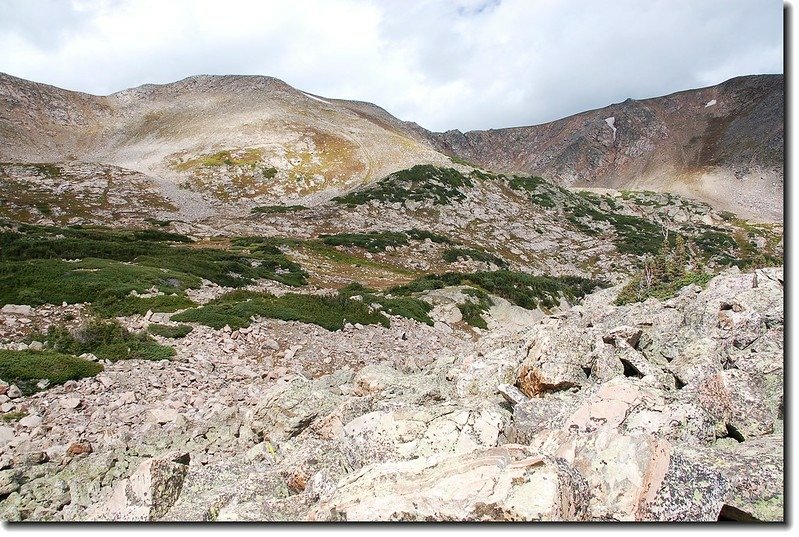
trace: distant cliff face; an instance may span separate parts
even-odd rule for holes
[[[469,132],[451,131],[431,135],[440,150],[487,168],[507,172],[532,172],[564,185],[607,188],[627,188],[672,191],[696,197],[754,218],[780,220],[782,215],[784,135],[784,88],[782,75],[761,75],[735,78],[717,86],[681,92],[658,98],[626,101],[538,126]]]

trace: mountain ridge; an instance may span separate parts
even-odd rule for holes
[[[229,193],[223,201],[265,196],[273,203],[296,200],[317,203],[416,164],[450,165],[452,159],[503,173],[534,173],[563,186],[664,191],[692,197],[756,221],[782,220],[784,129],[784,78],[781,74],[736,77],[715,86],[680,91],[664,96],[624,101],[538,125],[471,131],[431,132],[412,122],[400,120],[376,104],[312,95],[273,77],[256,75],[196,75],[166,84],[145,84],[100,97],[0,74],[0,97],[6,106],[0,112],[0,161],[35,162],[81,161],[115,165],[149,175],[166,184],[185,185],[218,202],[221,189]],[[198,179],[196,170],[177,170],[181,162],[206,159],[219,151],[259,150],[264,167],[279,170],[273,185],[265,186],[250,178],[244,193],[231,186],[230,170],[213,170]]]
[[[440,150],[485,167],[508,173],[536,173],[564,186],[666,190],[698,198],[752,217],[761,216],[781,220],[784,129],[782,119],[784,112],[784,79],[782,75],[753,75],[734,78],[715,86],[677,92],[664,96],[637,100],[631,99],[538,125],[463,132],[457,130],[434,134]],[[734,192],[737,201],[724,191],[725,186]],[[743,201],[738,197],[741,192],[751,195]]]

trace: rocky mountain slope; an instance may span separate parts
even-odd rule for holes
[[[179,204],[191,205],[191,213],[210,214],[225,204],[257,198],[264,202],[319,196],[326,198],[418,163],[448,163],[449,159],[435,151],[421,135],[372,104],[324,99],[302,92],[274,78],[251,76],[197,76],[166,85],[147,85],[100,97],[65,90],[0,74],[0,162],[29,163],[79,162],[112,165],[148,175]],[[190,194],[194,192],[206,196],[206,201]]]
[[[82,95],[3,76],[0,85],[0,327],[0,520],[210,521],[215,520],[644,520],[648,521],[783,520],[783,229],[779,222],[754,222],[718,206],[670,192],[572,189],[533,174],[492,172],[446,157],[439,138],[368,103],[321,99],[264,77],[196,77],[164,86],[147,86],[105,97]],[[719,132],[716,154],[726,163],[750,158],[733,122]]]
[[[735,78],[716,86],[680,92],[663,97],[626,101],[545,124],[535,126],[467,132],[453,131],[433,135],[442,151],[492,170],[541,175],[561,185],[640,190],[647,189],[683,194],[744,216],[765,221],[782,220],[784,137],[784,81],[782,75],[762,75]]]
[[[1,426],[0,516],[7,520],[571,520],[781,520],[783,503],[782,398],[783,278],[781,271],[768,269],[744,275],[735,269],[712,280],[705,289],[687,286],[674,298],[618,307],[608,306],[620,287],[600,291],[570,310],[492,330],[475,342],[465,333],[398,320],[390,329],[357,325],[323,335],[301,323],[260,320],[245,329],[200,329],[177,344],[177,355],[169,361],[109,361],[102,373],[25,397],[6,385],[3,406],[24,409],[25,416],[15,424]],[[3,311],[4,328],[53,320],[52,307]],[[164,319],[145,316],[130,321],[144,326]],[[494,306],[487,316],[503,314]]]
[[[197,76],[166,85],[147,85],[100,97],[73,92],[0,74],[0,163],[73,163],[111,165],[148,175],[186,220],[248,209],[255,204],[299,203],[314,205],[418,163],[451,164],[449,156],[495,171],[540,175],[560,185],[677,193],[764,223],[782,221],[784,130],[784,88],[782,75],[743,76],[712,87],[681,92],[664,97],[627,101],[542,125],[484,131],[432,133],[413,123],[402,122],[374,104],[324,98],[307,94],[273,78],[252,76]]]

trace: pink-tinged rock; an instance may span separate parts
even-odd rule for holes
[[[563,460],[542,456],[525,446],[509,444],[499,447],[480,449],[463,454],[440,454],[403,462],[393,462],[370,465],[345,477],[330,498],[322,502],[310,512],[309,518],[314,520],[379,521],[573,521],[588,520],[589,489],[579,473]]]
[[[19,424],[24,427],[29,428],[34,428],[38,426],[42,423],[42,419],[40,416],[32,414],[24,417],[19,420]]]
[[[178,411],[172,408],[155,408],[149,410],[149,415],[151,419],[157,423],[162,424],[173,422],[177,419],[179,414]]]
[[[59,405],[65,409],[70,410],[78,408],[81,404],[81,399],[77,397],[67,397],[59,400]]]

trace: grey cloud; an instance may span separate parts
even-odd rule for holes
[[[0,4],[0,30],[6,33],[14,34],[23,40],[42,50],[52,50],[65,40],[74,35],[87,25],[90,21],[70,2],[59,0],[2,0]]]
[[[102,1],[63,2],[0,0],[0,71],[64,87],[95,93],[108,93],[147,82],[163,83],[199,73],[220,74],[236,73],[273,75],[311,93],[374,102],[402,119],[415,121],[430,129],[482,129],[540,123],[630,98],[644,98],[716,83],[737,75],[782,71],[782,3],[772,0],[608,0],[601,2],[582,0],[421,0],[410,2],[383,0],[304,0],[273,4],[225,2],[222,10],[219,3]],[[142,24],[142,35],[126,30],[125,24]]]

